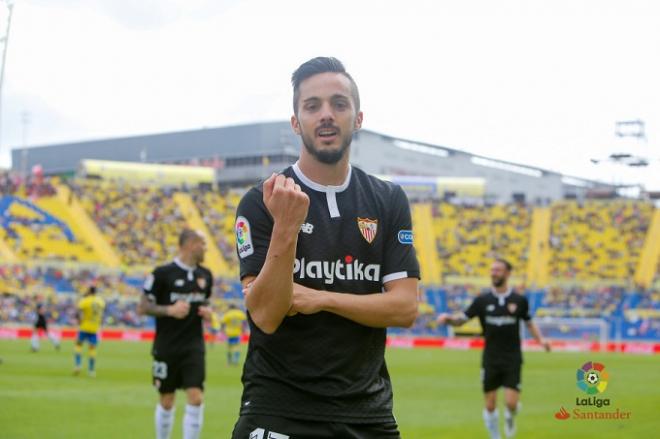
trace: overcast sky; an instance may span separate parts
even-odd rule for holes
[[[365,128],[408,139],[421,141],[609,182],[640,182],[660,190],[660,1],[501,0],[406,1],[334,0],[330,2],[276,0],[15,0],[3,88],[0,165],[8,166],[10,147],[210,127],[258,121],[288,120],[291,114],[290,74],[299,64],[316,55],[336,56],[344,62],[360,87]],[[614,152],[630,152],[652,158],[652,166],[638,170],[611,164],[592,165],[590,158],[603,158]],[[645,120],[646,140],[616,138],[615,121]],[[0,21],[3,32],[6,27],[4,0],[0,0]]]

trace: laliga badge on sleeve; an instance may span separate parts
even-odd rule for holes
[[[247,219],[243,216],[239,216],[236,220],[235,228],[237,247],[240,258],[244,258],[253,254],[254,252],[254,248],[252,242],[251,232],[250,225]]]

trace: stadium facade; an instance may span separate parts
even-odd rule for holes
[[[246,185],[283,168],[297,160],[301,140],[292,131],[288,122],[268,122],[167,133],[116,138],[12,149],[12,162],[15,171],[26,170],[40,164],[46,175],[74,174],[83,159],[109,160],[127,162],[193,164],[211,166],[216,169],[216,181],[223,185]],[[440,198],[461,195],[460,187],[482,185],[480,197],[490,202],[509,202],[513,200],[540,203],[567,198],[584,198],[594,193],[612,193],[616,188],[603,183],[565,176],[560,173],[476,155],[451,148],[389,136],[368,130],[362,130],[354,135],[351,162],[369,173],[388,177],[412,188],[426,187],[427,191],[409,193]],[[442,182],[437,182],[437,177],[443,177]]]

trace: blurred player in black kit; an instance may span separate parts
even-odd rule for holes
[[[195,439],[199,438],[203,422],[203,392],[205,377],[205,350],[203,320],[210,320],[212,311],[208,304],[213,283],[212,273],[202,265],[206,248],[206,243],[202,233],[192,230],[184,230],[179,236],[179,254],[171,263],[156,268],[144,283],[144,294],[138,307],[140,313],[156,317],[156,334],[152,350],[153,360],[152,370],[153,382],[160,395],[155,414],[156,432],[156,439],[168,439],[171,433],[174,417],[175,391],[180,388],[185,389],[187,401],[183,423],[183,439]]]
[[[459,326],[475,316],[479,318],[485,338],[485,346],[482,357],[482,380],[485,403],[483,414],[484,422],[492,439],[500,439],[497,405],[497,388],[504,387],[505,407],[505,435],[512,438],[516,433],[515,416],[519,408],[519,393],[521,389],[521,375],[522,357],[520,333],[520,324],[523,320],[532,335],[548,352],[551,345],[542,338],[540,331],[531,319],[527,298],[515,292],[507,283],[513,267],[509,262],[503,259],[496,259],[491,266],[492,290],[477,297],[465,312],[453,315],[441,314],[438,318],[438,323]]]
[[[60,351],[60,343],[58,339],[48,328],[48,324],[47,320],[48,316],[46,308],[43,304],[37,304],[35,312],[35,320],[31,340],[31,348],[32,352],[37,352],[40,348],[40,339],[42,335],[46,335],[53,345],[56,350]]]

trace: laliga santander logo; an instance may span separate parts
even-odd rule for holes
[[[605,366],[603,364],[589,361],[584,364],[581,368],[577,370],[577,387],[581,390],[590,395],[594,395],[599,393],[603,393],[607,387],[609,375],[605,370]]]
[[[576,397],[575,402],[575,407],[570,412],[563,406],[553,415],[556,419],[564,421],[569,419],[577,421],[586,420],[630,420],[633,412],[617,407],[610,408],[612,401],[608,398],[600,398],[597,396],[606,390],[608,383],[609,375],[605,370],[605,366],[601,363],[589,361],[581,366],[577,371],[577,387],[589,396],[585,397]]]
[[[247,225],[244,221],[238,220],[236,224],[236,237],[239,245],[243,245],[245,242],[248,231],[249,230]]]
[[[254,254],[254,247],[252,243],[249,221],[244,216],[239,216],[236,220],[235,229],[238,252],[241,259]]]

